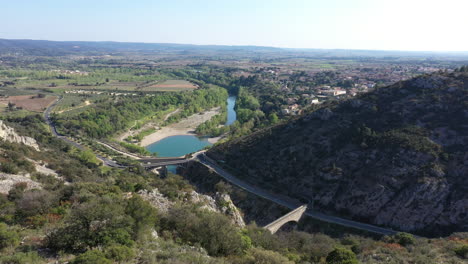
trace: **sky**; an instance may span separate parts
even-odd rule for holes
[[[428,51],[468,51],[468,0],[228,0],[45,0],[0,0],[0,38],[15,39],[32,39],[53,40],[142,42],[225,45],[247,45],[295,48],[353,49]]]

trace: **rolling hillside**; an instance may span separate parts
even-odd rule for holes
[[[218,146],[208,151],[211,157],[225,162],[237,176],[278,193],[286,194],[304,201],[310,201],[317,210],[334,213],[358,220],[406,231],[417,232],[428,235],[437,235],[468,230],[468,162],[467,158],[468,142],[468,73],[439,73],[419,77],[392,85],[344,102],[327,104],[294,120]]]

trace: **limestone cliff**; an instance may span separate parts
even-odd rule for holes
[[[38,151],[40,151],[39,146],[36,141],[36,140],[30,137],[22,136],[18,135],[13,128],[10,127],[5,124],[4,124],[2,120],[0,120],[0,139],[7,141],[16,143],[20,143],[31,147]]]

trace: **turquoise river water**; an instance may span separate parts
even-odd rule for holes
[[[207,146],[212,145],[206,138],[202,137],[198,137],[191,135],[177,135],[175,136],[167,137],[150,145],[146,147],[152,153],[156,152],[158,155],[158,157],[175,157],[182,156],[186,154],[198,151],[202,149]],[[236,119],[236,113],[234,109],[236,98],[235,96],[229,96],[227,102],[227,121],[225,125],[229,125],[233,123]]]

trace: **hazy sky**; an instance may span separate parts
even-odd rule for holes
[[[0,0],[0,38],[22,39],[73,40],[143,42],[237,45],[253,45],[298,48],[330,48],[355,49],[464,51],[468,51],[468,0],[228,0],[46,0]]]

